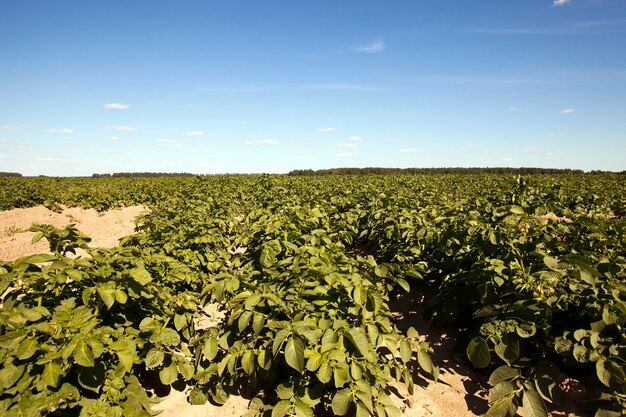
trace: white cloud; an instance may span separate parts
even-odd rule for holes
[[[379,39],[369,45],[354,48],[355,51],[361,53],[372,54],[380,52],[384,50],[385,46],[383,41]]]
[[[521,111],[522,109],[518,107],[511,107],[510,106],[509,111],[513,111],[513,112],[517,111]]]
[[[2,125],[4,126],[0,126],[0,131],[16,131],[21,130],[21,127],[10,125]]]
[[[198,130],[194,130],[196,131],[190,131],[186,132],[186,135],[190,137],[200,137],[205,135],[205,132]]]
[[[337,146],[345,148],[354,149],[359,149],[359,146],[353,143],[341,143],[337,144]]]
[[[416,148],[402,148],[404,149],[400,149],[399,152],[404,153],[409,153],[422,154],[425,152],[422,150],[420,150]]]
[[[568,3],[570,3],[571,0],[554,0],[553,5],[554,6],[562,6]]]
[[[334,127],[325,127],[323,128],[319,128],[316,130],[320,133],[325,133],[337,131],[336,130]]]
[[[252,146],[269,145],[278,145],[280,141],[273,139],[267,139],[265,140],[260,140],[248,141],[247,140],[246,145]]]
[[[568,114],[576,112],[574,108],[565,108],[560,111],[561,114]]]
[[[350,153],[337,153],[333,154],[334,157],[343,158],[348,158],[352,157],[352,154]]]
[[[166,138],[159,138],[155,140],[157,141],[156,142],[162,145],[173,146],[178,147],[182,146],[181,142],[178,140]]]
[[[133,127],[129,126],[119,125],[114,125],[112,126],[107,126],[106,128],[110,130],[113,130],[123,132],[135,132],[137,129]]]
[[[353,136],[349,137],[349,140],[354,141],[361,141],[365,140],[361,137],[354,135],[356,136]]]
[[[115,136],[111,136],[107,138],[112,141],[116,141],[120,140],[119,137]]]
[[[129,104],[125,104],[114,102],[112,103],[106,103],[104,106],[105,109],[110,110],[125,110],[130,108],[130,106]]]
[[[74,130],[73,129],[65,128],[47,128],[42,130],[46,133],[53,134],[70,134],[74,133]]]

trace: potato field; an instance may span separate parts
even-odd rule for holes
[[[434,325],[461,329],[460,356],[488,379],[490,417],[511,417],[521,410],[526,417],[546,417],[552,406],[563,401],[560,382],[567,375],[586,387],[580,403],[597,417],[622,417],[626,408],[626,177],[617,174],[507,175],[449,175],[312,176],[306,177],[263,175],[163,178],[0,178],[0,210],[41,205],[54,209],[60,204],[98,209],[144,204],[151,210],[138,220],[136,232],[112,249],[90,248],[90,239],[73,227],[32,226],[36,239],[49,241],[50,252],[0,262],[0,416],[151,416],[156,385],[187,384],[189,402],[223,404],[231,394],[250,399],[246,417],[320,416],[399,417],[401,412],[391,399],[391,381],[397,380],[412,393],[416,377],[437,380],[440,369],[434,349],[416,329],[399,327],[389,301],[410,302],[407,293],[423,294],[419,312]],[[216,305],[225,314],[214,327],[201,326],[209,305]],[[74,256],[77,248],[86,249],[88,256]]]

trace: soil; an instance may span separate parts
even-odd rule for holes
[[[396,323],[402,331],[412,326],[429,342],[436,352],[435,361],[441,366],[439,379],[436,383],[421,376],[417,370],[413,375],[416,382],[414,395],[409,395],[401,384],[394,385],[396,393],[394,401],[405,417],[420,417],[443,416],[470,417],[482,414],[487,410],[487,390],[486,377],[473,371],[471,366],[464,358],[464,354],[459,344],[462,333],[457,329],[431,326],[423,319],[420,309],[424,296],[413,292],[392,301],[390,306],[396,317]],[[94,210],[62,207],[60,214],[41,207],[16,209],[0,212],[0,261],[14,260],[22,256],[47,252],[47,242],[30,243],[35,232],[27,232],[32,223],[45,223],[60,227],[73,223],[82,232],[92,238],[91,247],[112,247],[118,244],[119,239],[135,232],[135,218],[148,210],[142,206],[129,207],[99,213]],[[161,410],[160,417],[196,416],[235,417],[242,416],[247,408],[248,400],[233,396],[221,407],[210,405],[194,406],[187,402],[184,387],[179,390],[172,387],[163,400],[154,406],[155,410]],[[216,325],[220,312],[208,305],[206,321],[197,324],[203,327]],[[570,405],[551,412],[551,416],[586,416]]]

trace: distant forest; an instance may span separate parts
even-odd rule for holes
[[[457,167],[435,168],[394,168],[369,167],[365,168],[336,168],[317,170],[294,170],[289,172],[288,175],[297,176],[324,175],[344,175],[367,174],[379,175],[386,174],[516,174],[521,175],[544,174],[580,174],[585,172],[581,170],[545,168],[510,168],[506,167],[484,168],[467,168]],[[592,171],[592,173],[602,173],[607,171]]]
[[[525,175],[546,174],[552,175],[555,174],[583,174],[584,170],[572,169],[540,168],[524,167],[520,168],[500,167],[487,168],[473,167],[469,168],[457,167],[433,168],[392,168],[376,167],[356,168],[335,168],[316,170],[308,169],[292,170],[286,175],[293,176],[336,175],[373,175],[396,174],[505,174]],[[92,178],[129,177],[139,177],[143,178],[156,177],[188,177],[213,175],[215,174],[205,174],[203,175],[188,173],[138,172],[120,172],[111,174],[107,173],[101,174],[93,173]],[[588,174],[601,174],[610,173],[622,175],[626,175],[626,170],[618,172],[597,170],[589,171]],[[22,177],[22,174],[13,172],[0,172],[0,177]],[[245,175],[243,174],[227,174],[230,175]]]

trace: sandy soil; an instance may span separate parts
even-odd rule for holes
[[[11,260],[31,254],[48,252],[48,244],[45,238],[35,244],[30,243],[35,233],[27,231],[33,223],[41,223],[50,224],[60,228],[73,223],[83,233],[92,238],[90,246],[95,247],[112,247],[117,245],[120,238],[133,234],[135,227],[134,219],[147,209],[142,206],[135,206],[99,213],[93,209],[70,208],[64,207],[61,213],[53,212],[42,206],[30,208],[9,210],[0,212],[0,260]]]
[[[485,377],[474,372],[457,347],[460,334],[454,329],[442,329],[428,326],[421,318],[419,308],[423,295],[412,293],[390,303],[399,328],[404,331],[411,325],[436,349],[436,361],[441,367],[439,382],[435,383],[423,378],[416,372],[414,378],[416,382],[415,394],[409,395],[401,384],[395,385],[397,392],[395,402],[405,417],[420,417],[443,416],[468,417],[479,415],[487,410],[487,394]],[[62,213],[55,213],[43,207],[38,207],[0,212],[0,260],[11,260],[30,254],[47,252],[47,242],[41,241],[34,245],[30,242],[35,233],[26,231],[33,222],[52,224],[58,228],[74,222],[79,230],[92,238],[91,247],[111,247],[117,245],[119,239],[133,233],[135,226],[134,219],[147,209],[141,205],[101,213],[77,208],[63,208]],[[235,417],[242,416],[247,408],[248,401],[239,397],[231,397],[223,407],[216,407],[212,405],[194,406],[187,403],[185,392],[172,389],[163,401],[153,407],[157,410],[162,410],[160,417],[196,416]],[[219,312],[209,306],[204,323],[196,323],[204,327],[214,325],[219,318]],[[586,415],[565,406],[552,412],[552,416]]]

